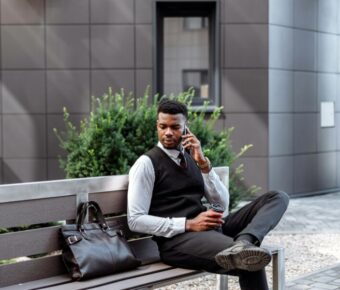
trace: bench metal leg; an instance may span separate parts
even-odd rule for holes
[[[228,288],[228,276],[226,275],[221,275],[217,274],[216,277],[217,275],[217,281],[216,290],[227,290]]]
[[[280,248],[277,252],[277,253],[273,255],[272,267],[273,271],[273,290],[284,290],[285,288],[285,261],[284,248]]]

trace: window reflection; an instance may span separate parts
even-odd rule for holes
[[[163,77],[164,85],[163,92],[166,94],[177,94],[191,87],[195,88],[195,96],[193,101],[193,105],[200,105],[210,97],[209,88],[209,37],[209,24],[208,17],[164,17],[164,47],[163,54],[164,58]]]

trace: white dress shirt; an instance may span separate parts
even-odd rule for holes
[[[151,202],[155,179],[155,171],[151,159],[145,155],[141,155],[130,169],[129,176],[128,199],[128,221],[129,227],[132,231],[137,232],[151,234],[156,236],[171,237],[181,233],[185,232],[185,227],[186,217],[161,217],[149,215],[149,211]],[[227,189],[213,169],[208,173],[202,173],[204,182],[205,196],[210,203],[217,203],[225,208],[224,216],[228,214],[229,198],[229,193]],[[178,157],[180,151],[173,149],[165,149],[160,142],[156,145],[159,147],[179,166],[180,161]]]

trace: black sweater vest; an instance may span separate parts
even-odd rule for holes
[[[206,209],[201,202],[204,192],[204,184],[201,172],[192,158],[189,154],[185,152],[185,156],[187,163],[187,168],[183,168],[177,165],[163,150],[156,146],[145,154],[151,159],[155,172],[155,181],[152,199],[150,207],[149,214],[162,217],[182,217],[193,218]]]

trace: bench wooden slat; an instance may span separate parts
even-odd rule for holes
[[[0,265],[0,287],[6,286],[19,283],[24,283],[30,281],[37,280],[53,276],[61,275],[66,273],[66,269],[62,262],[60,255],[51,256],[29,260],[12,264],[4,265]]]
[[[59,242],[59,233],[61,225],[28,230],[7,233],[5,234],[0,234],[0,259],[10,259],[20,257],[52,252],[61,249]],[[126,216],[121,216],[117,217],[111,217],[106,219],[109,226],[112,226],[123,231],[127,239],[134,237],[139,234],[130,231],[127,224]],[[31,245],[28,248],[27,245]],[[154,244],[156,243],[150,241]]]
[[[32,200],[6,203],[0,203],[0,227],[4,228],[15,227],[25,225],[31,225],[35,224],[59,221],[61,220],[74,219],[76,214],[76,196],[68,196],[66,197],[60,197],[45,199]]]
[[[16,281],[25,282],[65,273],[66,273],[66,269],[61,259],[60,255],[46,257],[33,259],[26,261],[10,264],[0,265],[0,287],[12,284]],[[156,243],[149,238],[143,238],[145,239],[134,240],[130,242],[131,247],[138,258],[145,264],[155,263],[160,261],[158,250]],[[31,251],[33,246],[31,243],[29,248],[25,243],[29,241],[22,239],[23,242],[20,246],[27,248]],[[57,238],[52,238],[51,242],[53,243],[58,250],[60,246],[56,242]],[[49,232],[53,235],[57,234],[58,229],[56,228],[54,232]],[[42,245],[48,246],[48,240]],[[13,250],[19,245],[15,244]],[[34,268],[34,272],[30,271]]]
[[[155,264],[145,265],[133,270],[102,277],[85,281],[76,281],[68,283],[62,285],[52,286],[43,289],[67,290],[87,289],[91,287],[95,287],[98,285],[104,285],[110,283],[114,283],[120,281],[124,281],[126,284],[127,279],[132,279],[133,281],[137,277],[146,275],[152,273],[157,273],[174,268],[170,266],[163,263],[153,263]],[[115,287],[110,289],[116,289]]]
[[[196,271],[192,270],[176,269],[162,263],[155,263],[145,267],[141,267],[136,270],[117,274],[80,282],[73,282],[69,280],[68,276],[62,275],[17,285],[10,286],[3,289],[8,290],[24,290],[40,288],[43,289],[66,290],[87,289],[90,287],[95,287],[92,289],[131,289],[132,287],[151,286],[151,285],[159,287],[163,285],[168,285],[170,280],[172,284],[183,280],[187,280],[187,277],[193,278],[196,276],[204,274],[204,272]],[[272,252],[277,254],[281,247],[270,246]],[[284,290],[284,287],[278,288],[274,284],[274,289]]]
[[[131,241],[130,244],[137,258],[141,260],[143,264],[147,264],[157,262],[161,261],[160,260],[159,253],[157,245],[151,238],[144,238],[146,239],[134,240],[136,241]]]
[[[9,259],[26,256],[49,253],[55,251],[62,249],[59,242],[59,233],[61,225],[58,226],[56,226],[20,231],[7,233],[5,234],[0,234],[0,260],[5,259]],[[134,236],[137,234],[132,232],[128,228],[126,216],[118,216],[116,217],[111,217],[106,219],[109,225],[122,230],[127,238]]]
[[[0,289],[7,290],[23,290],[38,289],[51,286],[61,285],[63,284],[72,282],[69,275],[65,274],[63,275],[53,276],[51,277],[33,281],[25,283],[10,286],[4,287]]]
[[[191,276],[197,273],[202,273],[201,271],[184,269],[179,268],[175,268],[169,270],[142,276],[127,280],[125,280],[101,286],[95,287],[92,289],[101,290],[111,289],[119,290],[128,289],[132,289],[136,287],[140,288],[144,286],[153,285],[167,281],[171,281],[175,278],[179,278],[187,276]],[[87,289],[85,288],[79,288],[82,289]],[[49,288],[52,289],[54,288]]]
[[[58,239],[60,226],[53,226],[55,227],[42,228],[18,232],[13,232],[6,234],[0,234],[0,260],[5,259],[9,259],[26,256],[45,253],[49,253],[60,249],[59,241]]]
[[[60,197],[61,196],[74,196],[80,193],[87,193],[100,192],[124,190],[127,189],[128,179],[128,175],[117,175],[115,176],[107,176],[84,178],[58,180],[12,184],[1,185],[0,190],[0,203],[7,202],[26,200]]]
[[[114,191],[99,193],[93,193],[89,194],[89,200],[92,200],[97,202],[100,206],[104,214],[126,212],[127,208],[127,190],[125,189],[126,190]]]
[[[123,216],[106,218],[108,225],[112,227],[121,229],[123,231],[126,238],[129,239],[132,237],[136,238],[136,236],[142,236],[140,235],[142,234],[133,232],[129,229],[127,221],[127,217],[125,215]]]

